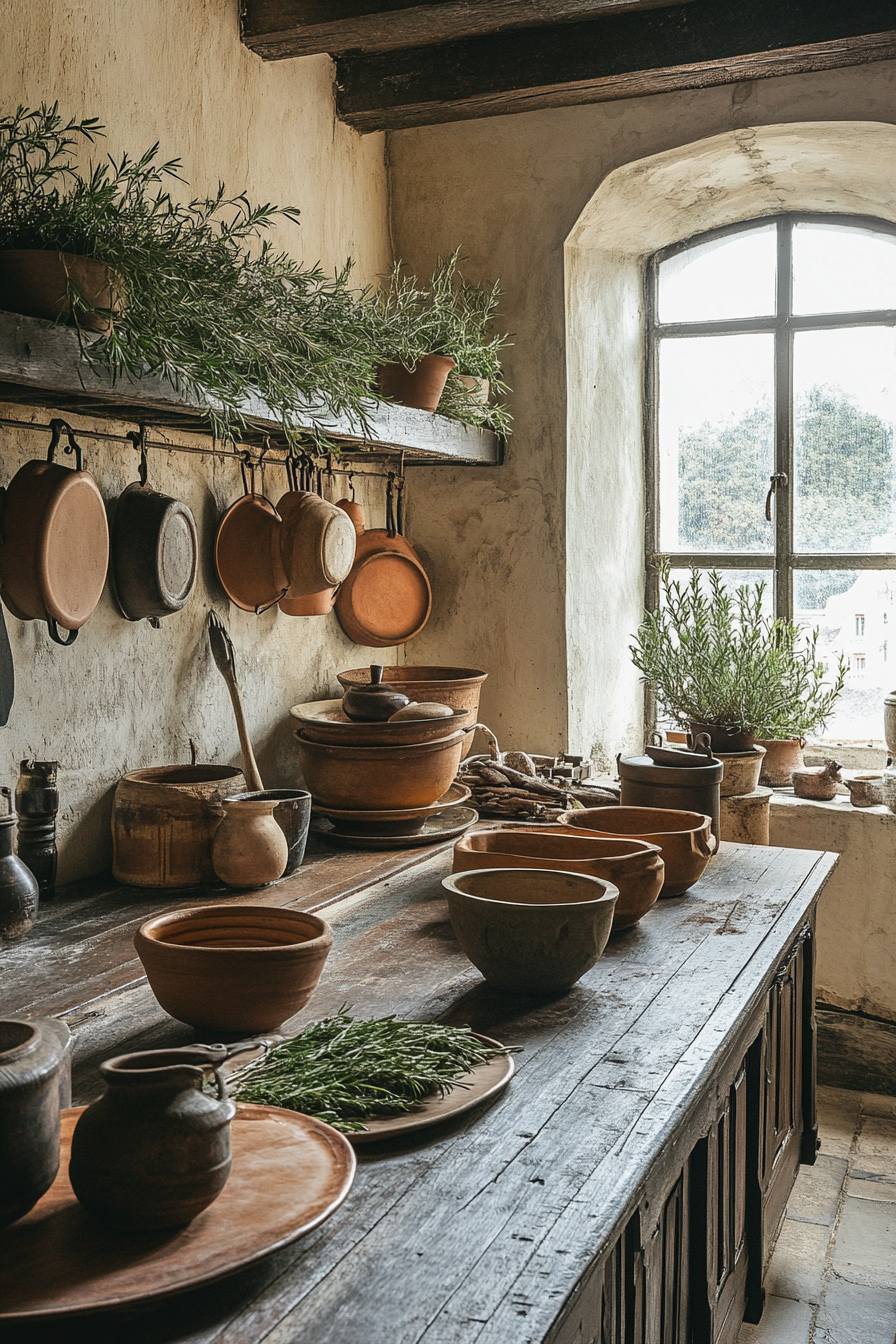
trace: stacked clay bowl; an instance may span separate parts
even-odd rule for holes
[[[558,820],[560,825],[585,831],[592,835],[626,837],[643,841],[659,847],[665,867],[664,883],[660,895],[666,897],[682,895],[699,880],[719,844],[711,832],[712,819],[706,815],[687,811],[642,807],[609,806],[595,809],[579,809],[563,813]]]
[[[351,719],[343,712],[341,699],[330,699],[293,706],[289,712],[300,724],[301,739],[340,746],[390,746],[411,745],[443,739],[475,722],[472,709],[455,710],[450,717],[419,720],[365,722]]]
[[[316,987],[332,943],[332,931],[326,921],[310,913],[272,907],[227,904],[172,912],[154,917],[142,925],[133,940],[150,985],[161,1007],[171,1016],[202,1031],[253,1033],[275,1030],[306,1003]]]
[[[426,808],[438,801],[453,782],[459,766],[466,734],[459,730],[433,741],[374,745],[337,745],[309,740],[300,729],[296,734],[300,764],[306,784],[315,802],[324,812],[328,806],[339,809],[368,810]]]
[[[629,928],[636,924],[656,902],[664,882],[664,866],[658,845],[639,840],[576,833],[572,827],[530,828],[513,826],[483,830],[465,835],[454,846],[453,873],[490,868],[548,869],[582,874],[605,880],[618,888],[619,896],[615,904],[612,923],[612,932]]]

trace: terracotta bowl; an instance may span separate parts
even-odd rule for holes
[[[609,938],[618,889],[604,880],[581,874],[534,868],[491,868],[473,870],[443,879],[452,925],[461,948],[490,984],[513,993],[538,995],[562,993],[572,987],[599,959]]]
[[[310,741],[299,730],[295,734],[303,776],[316,804],[322,807],[365,810],[426,807],[440,799],[456,776],[466,735],[460,731],[437,741],[393,746],[341,746]]]
[[[612,926],[613,932],[631,927],[655,904],[663,884],[664,866],[658,846],[641,841],[575,834],[572,827],[528,829],[521,827],[505,827],[478,831],[464,836],[454,845],[454,873],[485,868],[539,868],[579,873],[603,879],[619,887],[619,897],[615,905]]]
[[[318,982],[333,939],[329,924],[314,914],[286,909],[228,904],[160,914],[142,925],[133,940],[151,987],[161,1007],[173,1017],[200,1030],[253,1033],[276,1030],[308,1001]]]
[[[699,880],[719,844],[711,832],[712,819],[700,813],[653,808],[616,806],[593,809],[579,809],[562,814],[558,820],[561,825],[580,828],[593,834],[625,836],[659,846],[665,866],[665,876],[661,897],[681,895]]]

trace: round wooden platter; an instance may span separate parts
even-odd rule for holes
[[[312,1117],[272,1107],[239,1104],[231,1129],[233,1161],[230,1177],[219,1199],[184,1228],[159,1232],[130,1232],[104,1227],[90,1218],[77,1201],[67,1178],[71,1136],[82,1107],[62,1112],[60,1167],[55,1183],[28,1215],[0,1232],[0,1320],[33,1319],[100,1311],[163,1298],[222,1278],[307,1234],[332,1214],[347,1197],[357,1166],[352,1147],[340,1133]]]
[[[513,1056],[499,1055],[474,1068],[457,1080],[451,1091],[430,1098],[414,1111],[399,1116],[367,1120],[365,1130],[346,1134],[347,1138],[355,1145],[362,1145],[409,1134],[435,1125],[460,1115],[480,1105],[506,1088],[514,1072]],[[474,1032],[478,1040],[501,1049],[500,1043]]]

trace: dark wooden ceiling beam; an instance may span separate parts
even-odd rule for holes
[[[267,61],[325,52],[336,55],[354,50],[376,52],[448,42],[472,36],[560,22],[577,21],[606,13],[688,3],[692,0],[414,0],[414,4],[394,0],[243,0],[242,27],[243,43]]]
[[[597,20],[516,31],[431,47],[368,55],[354,54],[337,59],[337,108],[341,118],[362,131],[392,129],[637,96],[831,68],[896,57],[896,9],[890,0],[751,0],[750,4],[732,5],[729,0],[696,0],[689,5],[610,15]]]

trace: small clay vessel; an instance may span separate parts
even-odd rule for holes
[[[233,1055],[266,1044],[254,1039],[231,1045],[200,1045],[123,1055],[101,1063],[100,1070],[108,1089],[79,1118],[72,1137],[69,1177],[75,1194],[84,1207],[101,1221],[132,1229],[157,1229],[184,1226],[211,1204],[223,1190],[231,1167],[230,1126],[236,1107],[228,1097],[218,1066]],[[209,1074],[217,1081],[216,1098],[202,1091]]]
[[[825,760],[824,765],[794,770],[792,778],[794,794],[798,797],[831,802],[836,795],[837,786],[841,781],[839,764],[832,760]]]
[[[237,800],[258,799],[268,800],[274,802],[273,817],[284,834],[288,845],[288,859],[283,875],[288,876],[302,864],[306,846],[311,817],[311,795],[305,789],[275,789],[233,795]]]
[[[346,690],[342,702],[343,711],[350,720],[365,722],[387,721],[397,712],[410,704],[409,697],[402,692],[398,691],[383,683],[383,667],[379,665],[370,665],[370,682],[366,685],[355,685]]]
[[[39,893],[38,882],[32,873],[13,852],[16,818],[13,812],[11,790],[5,786],[0,789],[0,795],[5,800],[8,810],[7,815],[0,817],[0,939],[10,941],[27,934],[34,925],[39,903]]]
[[[852,806],[859,808],[881,805],[884,801],[884,774],[863,774],[843,781],[849,791]]]
[[[0,1024],[0,1226],[5,1226],[27,1213],[53,1183],[59,1166],[60,1100],[65,1101],[65,1075],[71,1038],[67,1026],[56,1019],[1,1019]]]
[[[238,887],[255,887],[269,884],[284,875],[290,855],[286,836],[272,814],[279,803],[278,797],[262,792],[223,799],[224,818],[215,834],[212,855],[213,867],[218,878],[227,885]]]
[[[764,746],[766,753],[762,766],[759,781],[760,786],[775,788],[791,786],[793,771],[804,767],[803,750],[807,742],[799,737],[788,739],[757,739],[756,745]]]

